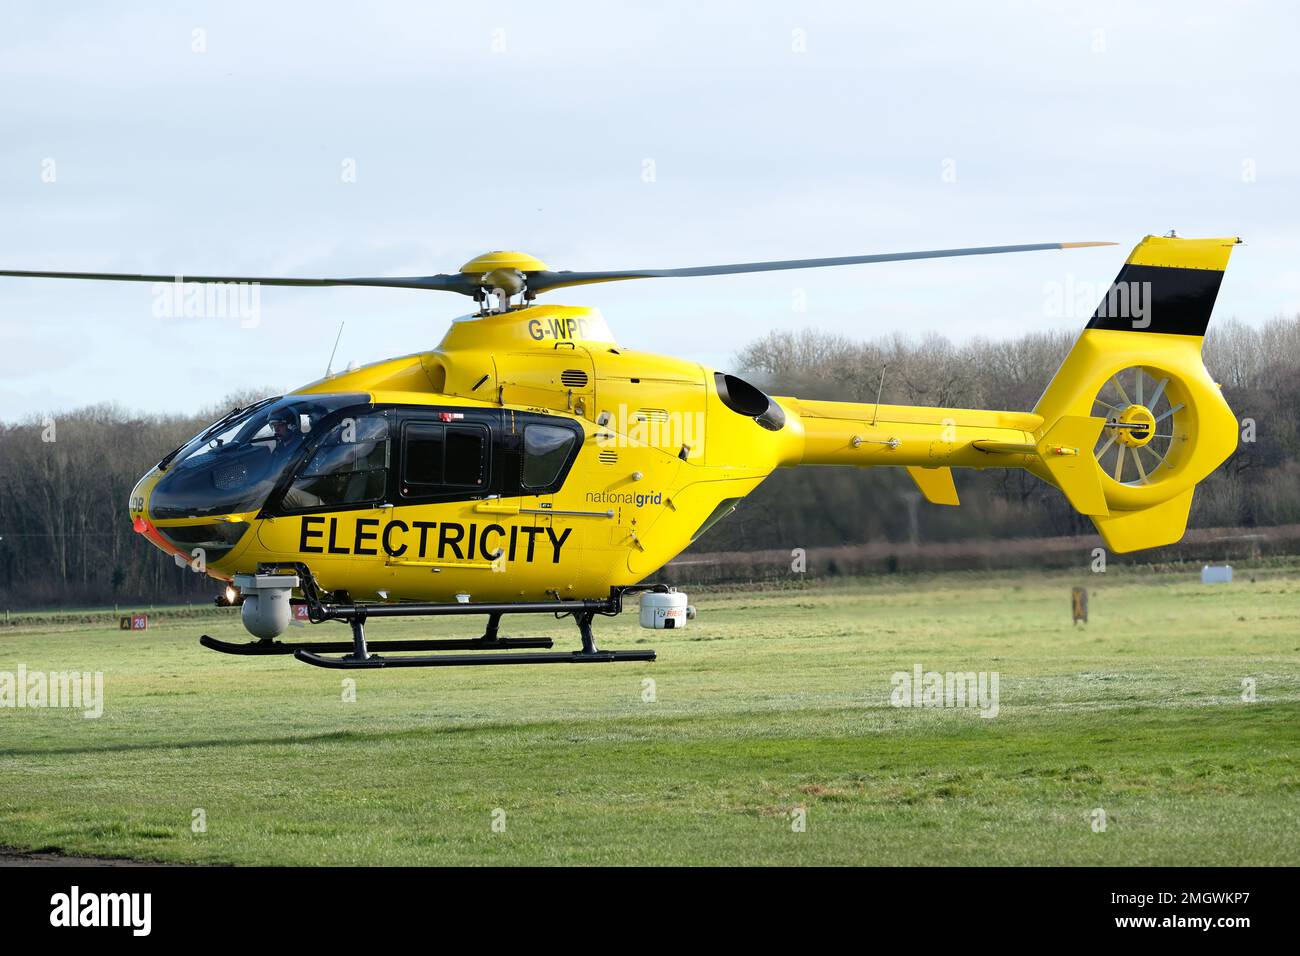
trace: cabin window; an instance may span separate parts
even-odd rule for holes
[[[321,440],[299,470],[282,503],[288,510],[305,510],[378,501],[385,496],[388,472],[388,421],[383,413],[345,417]]]
[[[529,424],[524,429],[524,453],[521,484],[527,489],[541,489],[552,485],[559,477],[570,455],[577,438],[575,432],[568,428],[542,424]]]
[[[440,425],[411,424],[406,427],[403,457],[403,484],[441,485],[443,477],[444,447],[444,427]]]
[[[448,427],[446,436],[444,484],[451,486],[482,486],[485,482],[485,434],[479,429]]]
[[[403,450],[402,494],[409,497],[436,494],[445,489],[484,489],[487,482],[487,431],[481,427],[413,422],[405,426]]]

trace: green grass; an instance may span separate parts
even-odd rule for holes
[[[67,710],[0,710],[0,845],[86,854],[219,863],[350,864],[579,863],[652,864],[1300,864],[1300,568],[1239,572],[1235,585],[1202,587],[1192,574],[957,574],[893,577],[781,591],[696,593],[701,616],[684,632],[643,632],[632,614],[597,621],[598,636],[607,647],[656,646],[659,663],[345,673],[315,669],[286,658],[226,658],[198,648],[201,629],[234,641],[244,636],[233,613],[219,623],[172,621],[138,635],[106,627],[37,626],[0,633],[0,670],[100,670],[106,675],[105,714],[96,721]],[[998,671],[1000,714],[985,720],[975,710],[893,708],[889,675],[920,662],[926,670]],[[465,634],[470,622],[377,622],[372,637]],[[509,634],[551,634],[570,648],[577,634],[570,622],[508,617]],[[1090,586],[1092,621],[1084,628],[1069,623],[1069,587]],[[345,627],[323,625],[286,636],[345,639]],[[1106,832],[1093,833],[1089,815],[1099,806],[1108,814]],[[1242,702],[1242,678],[1257,680],[1257,702]],[[806,808],[807,832],[791,831],[794,807]],[[207,833],[190,832],[194,809],[206,811]],[[357,701],[342,700],[345,677],[355,677]],[[656,681],[657,701],[641,700],[646,676]],[[504,833],[490,827],[497,807],[506,812]]]

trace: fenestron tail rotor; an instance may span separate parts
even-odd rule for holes
[[[1170,466],[1179,446],[1188,439],[1184,403],[1171,401],[1169,393],[1170,377],[1160,371],[1142,366],[1133,366],[1117,372],[1103,384],[1094,401],[1093,415],[1107,419],[1093,453],[1103,472],[1118,483],[1128,485],[1145,485],[1159,482]]]
[[[520,252],[491,252],[467,262],[457,273],[415,277],[291,278],[255,276],[167,275],[85,272],[0,270],[0,276],[144,282],[243,283],[272,286],[321,287],[351,286],[412,289],[453,292],[484,301],[489,293],[496,296],[504,309],[512,296],[521,295],[526,302],[542,292],[573,286],[645,278],[677,278],[743,274],[889,262],[1115,245],[1109,242],[1056,242],[1046,243],[945,249],[827,258],[749,262],[668,269],[636,269],[613,271],[554,271],[538,259]]]

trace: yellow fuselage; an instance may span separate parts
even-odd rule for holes
[[[369,472],[348,488],[372,487],[368,497],[351,494],[346,504],[288,507],[291,480],[307,472],[328,438],[304,435],[301,454],[263,498],[240,499],[239,509],[161,504],[186,457],[155,467],[132,492],[131,517],[148,540],[223,580],[269,565],[305,564],[323,589],[347,591],[355,600],[493,602],[606,597],[612,587],[638,583],[668,562],[779,467],[806,464],[905,467],[931,503],[957,504],[951,467],[1021,467],[1059,486],[1117,550],[1152,547],[1181,537],[1193,487],[1235,447],[1235,421],[1200,360],[1200,335],[1087,328],[1033,413],[772,399],[745,383],[692,362],[618,347],[598,311],[584,307],[532,306],[456,320],[438,348],[327,377],[283,399],[332,411],[321,423],[337,427],[343,397],[378,419],[385,439],[365,446]],[[1119,369],[1136,364],[1167,380],[1169,400],[1178,402],[1173,448],[1157,479],[1122,483],[1101,472],[1092,451],[1106,419],[1094,415],[1097,392]],[[474,423],[486,440],[480,480],[451,494],[420,496],[409,484],[414,435],[436,431],[438,421]],[[534,493],[517,472],[527,468],[527,429],[549,421],[551,436],[568,431],[568,456],[552,487]],[[1228,252],[1220,240],[1164,240],[1148,236],[1130,259],[1205,249],[1219,257],[1204,267],[1222,269]],[[211,454],[209,465],[240,460],[236,448],[203,434],[186,447],[186,455]],[[239,480],[241,466],[216,467],[207,488]],[[223,546],[206,555],[191,542],[218,538]],[[453,424],[438,441],[449,444]]]
[[[584,308],[538,306],[457,321],[437,350],[385,361],[329,377],[293,394],[363,393],[372,404],[430,412],[468,410],[499,412],[504,430],[515,417],[542,415],[575,423],[585,437],[561,487],[553,493],[494,497],[489,489],[469,500],[405,505],[398,494],[368,506],[275,515],[262,508],[240,514],[157,518],[150,511],[151,492],[167,470],[154,468],[132,492],[131,519],[159,546],[194,560],[190,551],[167,540],[168,530],[223,521],[247,523],[248,529],[231,550],[204,565],[210,575],[225,579],[263,565],[305,563],[326,590],[345,590],[358,599],[443,601],[467,593],[474,602],[605,596],[611,587],[639,582],[685,549],[722,505],[745,497],[778,466],[804,464],[943,466],[991,464],[969,444],[974,436],[1011,443],[1029,442],[1040,419],[1032,414],[776,400],[784,413],[783,427],[773,431],[724,403],[711,370],[693,362],[627,350],[615,345],[599,312]]]

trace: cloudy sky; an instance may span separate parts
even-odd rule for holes
[[[1300,311],[1299,13],[1288,3],[935,3],[307,3],[55,4],[7,0],[0,16],[0,268],[305,276],[420,275],[453,270],[484,249],[523,248],[558,269],[654,267],[1024,242],[1114,240],[1116,248],[724,278],[650,281],[567,290],[549,300],[600,306],[622,344],[728,366],[740,345],[768,331],[806,325],[859,336],[936,331],[957,339],[1080,326],[1084,318],[1052,307],[1060,291],[1110,282],[1131,245],[1146,233],[1242,237],[1215,313],[1255,322]],[[158,318],[151,286],[0,278],[0,419],[15,419],[105,400],[144,410],[193,410],[243,386],[290,389],[322,375],[341,322],[346,322],[335,367],[433,347],[469,301],[446,294],[388,290],[263,289],[257,326],[229,318]]]

